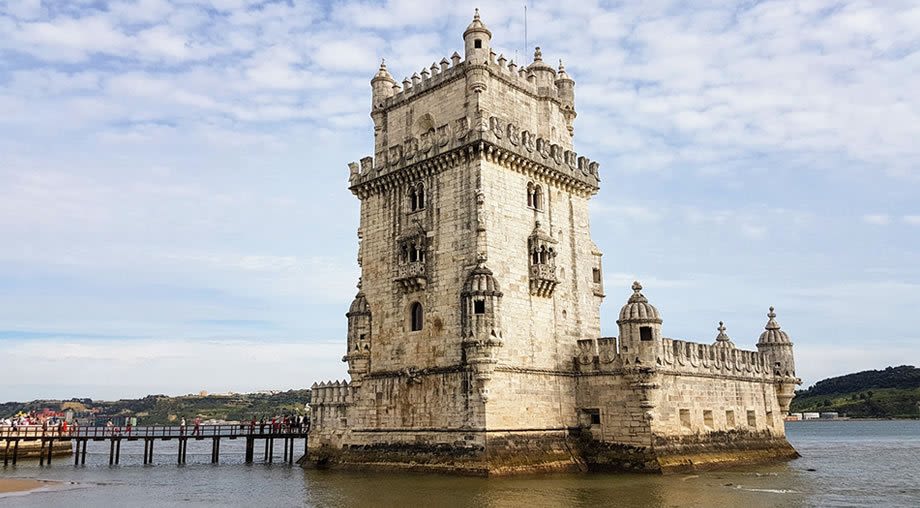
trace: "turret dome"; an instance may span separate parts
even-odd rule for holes
[[[652,305],[648,303],[648,299],[641,293],[642,285],[637,281],[632,284],[633,293],[630,297],[628,301],[621,309],[617,323],[631,322],[652,323],[661,324],[662,320],[657,309]]]
[[[735,346],[732,341],[730,337],[726,333],[726,327],[724,326],[724,322],[720,321],[717,329],[719,332],[716,338],[715,345],[716,347],[735,348]]]
[[[370,309],[364,294],[363,292],[359,291],[356,295],[353,301],[350,306],[347,316],[359,315],[366,314],[370,314]]]
[[[776,315],[774,311],[774,307],[771,306],[767,315],[769,320],[765,326],[765,330],[760,336],[758,344],[785,344],[792,345],[791,341],[787,333],[781,330],[780,326],[775,319]]]
[[[380,80],[384,80],[393,83],[397,83],[389,72],[385,63],[385,60],[381,60],[381,63],[379,68],[372,80],[372,82]]]
[[[485,33],[490,39],[492,35],[490,31],[486,26],[480,19],[479,9],[477,7],[474,12],[474,17],[472,21],[467,28],[463,34],[463,37],[466,38],[468,34],[475,33]]]
[[[471,271],[465,282],[461,296],[494,296],[501,297],[502,295],[498,283],[493,276],[493,272],[480,263],[476,268]]]

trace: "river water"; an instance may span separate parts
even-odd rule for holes
[[[210,440],[188,442],[187,466],[176,466],[175,442],[157,442],[154,466],[142,466],[143,442],[122,443],[121,466],[108,467],[108,447],[103,443],[89,443],[86,467],[75,467],[65,458],[56,459],[52,466],[41,467],[31,462],[0,470],[1,478],[36,478],[66,482],[63,486],[47,491],[0,498],[1,506],[247,506],[499,507],[700,506],[753,508],[763,506],[886,506],[920,507],[920,421],[787,422],[787,436],[804,457],[786,464],[693,474],[658,475],[572,474],[485,479],[415,474],[367,474],[306,470],[285,465],[243,464],[243,441],[221,441],[221,465],[210,465]],[[257,448],[256,459],[261,459],[261,449]],[[280,447],[274,457],[282,456]]]

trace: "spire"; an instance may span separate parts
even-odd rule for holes
[[[463,37],[466,38],[468,34],[476,32],[481,32],[487,34],[490,39],[491,37],[491,33],[486,26],[480,19],[479,9],[477,7],[474,12],[474,16],[472,21],[464,32]]]
[[[726,328],[723,321],[720,321],[717,329],[719,333],[717,334],[715,345],[722,347],[729,347],[733,348],[735,347],[731,339],[726,333]]]
[[[574,81],[566,72],[562,59],[560,59],[558,68],[556,81],[570,81],[574,83]]]
[[[378,70],[373,79],[372,82],[381,79],[394,83],[395,81],[389,72],[385,63],[385,59],[381,59],[381,63]]]
[[[632,285],[633,295],[630,296],[629,301],[631,303],[646,303],[648,302],[647,298],[640,292],[643,288],[639,281],[635,281]]]
[[[768,321],[765,326],[765,330],[761,335],[757,344],[786,344],[791,345],[791,341],[787,333],[783,331],[777,321],[775,320],[776,316],[775,310],[772,305],[767,313]]]
[[[648,323],[661,324],[662,322],[660,315],[655,307],[649,303],[647,298],[641,292],[643,288],[640,282],[636,281],[632,284],[633,293],[629,298],[627,302],[621,309],[617,323],[621,325],[628,322]]]
[[[770,305],[769,310],[767,315],[768,321],[765,327],[766,330],[779,330],[780,326],[775,320],[776,316],[774,307]]]

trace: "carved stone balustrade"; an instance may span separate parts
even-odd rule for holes
[[[555,267],[547,264],[532,264],[530,267],[530,288],[531,294],[542,297],[547,297],[551,296],[558,282],[556,275],[556,271]]]
[[[427,284],[427,271],[425,262],[408,262],[397,266],[397,274],[395,280],[406,292],[412,292],[424,289]]]

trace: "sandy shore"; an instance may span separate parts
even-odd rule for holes
[[[34,490],[56,483],[31,479],[6,479],[0,478],[0,494],[4,494],[22,492],[26,492]]]

